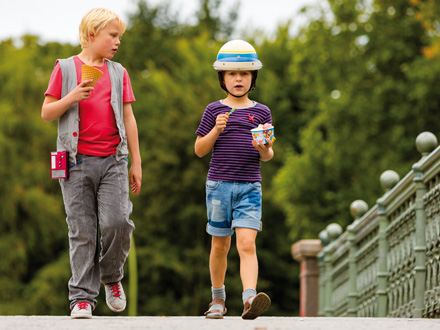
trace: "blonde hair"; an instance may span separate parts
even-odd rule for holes
[[[103,8],[95,8],[86,13],[82,19],[79,28],[79,39],[81,46],[83,49],[87,46],[89,42],[89,38],[91,34],[96,36],[101,30],[106,28],[110,22],[116,19],[119,23],[119,28],[122,36],[126,29],[126,25],[120,16],[113,12],[107,9]]]

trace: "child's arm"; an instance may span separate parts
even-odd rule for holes
[[[91,87],[84,86],[94,80],[87,80],[80,83],[77,87],[64,97],[58,100],[56,97],[49,95],[46,96],[43,103],[41,115],[44,121],[48,122],[59,118],[63,115],[72,104],[82,101],[86,99],[90,98],[90,94],[95,88]]]
[[[228,113],[217,116],[216,120],[216,124],[214,128],[206,135],[202,137],[198,135],[195,143],[195,152],[198,157],[202,157],[209,153],[212,149],[218,137],[223,131],[225,129],[228,118]]]
[[[253,146],[259,151],[260,155],[260,160],[266,162],[272,159],[274,155],[274,152],[272,147],[273,143],[275,141],[275,137],[274,140],[274,141],[270,141],[266,144],[263,144],[261,141],[261,144],[254,140],[252,142]]]
[[[131,103],[123,103],[124,122],[127,139],[128,148],[131,158],[131,166],[129,172],[129,176],[130,184],[133,193],[138,195],[140,191],[142,182],[142,172],[140,151],[139,149],[138,130],[136,120],[133,113]]]

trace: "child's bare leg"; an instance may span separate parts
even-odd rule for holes
[[[237,240],[237,247],[240,257],[240,271],[243,287],[243,292],[242,296],[244,307],[242,315],[242,319],[255,319],[270,307],[271,302],[270,299],[266,294],[261,292],[257,294],[256,288],[258,276],[258,263],[255,242],[257,231],[253,229],[243,228],[236,228]]]
[[[239,253],[240,259],[240,273],[243,286],[243,290],[250,289],[256,289],[257,282],[258,276],[258,262],[257,258],[255,240],[256,240],[257,232],[256,230],[247,228],[235,228],[237,237],[237,249]]]
[[[205,314],[207,319],[222,319],[227,310],[225,305],[226,297],[226,293],[224,284],[227,265],[227,254],[228,254],[231,242],[231,237],[220,237],[212,236],[210,259],[209,265],[210,269],[212,288],[211,286],[212,296],[212,301],[209,306],[209,310]]]
[[[212,288],[219,288],[224,285],[225,277],[227,266],[227,256],[230,248],[231,242],[231,236],[223,237],[212,236],[211,250],[210,255],[210,269]]]

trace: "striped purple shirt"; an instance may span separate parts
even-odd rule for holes
[[[213,148],[207,180],[220,181],[232,181],[261,182],[260,165],[260,159],[259,152],[253,147],[251,129],[256,128],[259,124],[272,123],[271,114],[270,109],[265,105],[255,102],[253,106],[242,108],[237,108],[229,117],[225,130],[220,134],[215,143]],[[216,101],[207,106],[201,120],[201,122],[196,132],[198,136],[205,136],[215,127],[216,119],[218,115],[231,111],[231,107],[222,103],[221,101]]]

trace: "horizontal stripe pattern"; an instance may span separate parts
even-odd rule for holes
[[[208,180],[219,181],[232,181],[261,182],[260,165],[260,158],[259,153],[252,145],[252,135],[250,130],[257,127],[259,124],[272,123],[270,109],[265,105],[255,102],[253,106],[245,108],[237,108],[229,118],[225,130],[219,135],[213,149],[208,176]],[[198,136],[205,136],[214,128],[217,116],[231,111],[231,107],[223,104],[221,101],[216,101],[207,106],[201,120],[201,122],[196,132]]]
[[[228,62],[234,62],[238,61],[243,62],[249,62],[258,61],[258,57],[256,53],[254,52],[220,52],[217,57],[217,61]]]

